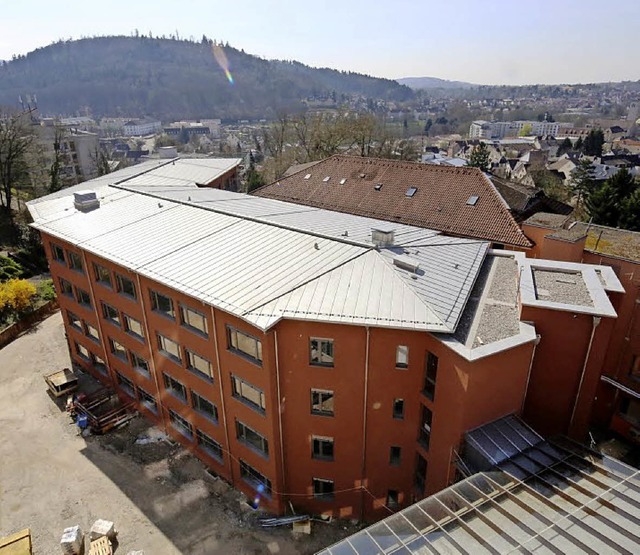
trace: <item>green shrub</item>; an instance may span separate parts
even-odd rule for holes
[[[38,296],[43,300],[48,301],[54,300],[56,297],[56,292],[52,280],[48,279],[43,281],[38,284],[37,291]]]
[[[13,260],[9,258],[4,256],[0,256],[0,283],[7,281],[11,279],[15,279],[21,277],[24,273],[22,266]]]

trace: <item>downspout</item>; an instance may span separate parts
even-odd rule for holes
[[[218,369],[218,379],[223,420],[223,425],[225,433],[225,438],[227,446],[227,451],[229,460],[229,464],[231,483],[235,484],[233,473],[233,466],[231,458],[231,447],[229,437],[225,405],[225,398],[222,383],[222,369],[220,363],[219,350],[217,336],[217,329],[214,306],[211,306],[212,324],[216,358],[216,362]]]
[[[368,391],[369,359],[370,330],[369,326],[366,326],[366,340],[365,357],[364,380],[364,395],[363,410],[362,453],[361,480],[361,516],[359,520],[364,521],[365,500],[365,487],[364,483],[365,479],[366,459],[366,439],[367,417]]]
[[[277,385],[277,391],[278,403],[277,407],[278,413],[278,420],[280,439],[281,472],[282,474],[282,485],[281,490],[286,492],[285,466],[284,443],[282,416],[282,401],[280,383],[279,355],[278,344],[277,330],[274,330],[275,361]],[[284,497],[281,502],[284,504]]]
[[[536,334],[536,338],[534,342],[533,353],[532,351],[531,359],[528,371],[527,379],[524,393],[521,407],[520,411],[520,415],[523,416],[524,414],[524,410],[532,372],[533,362],[534,364],[535,355],[537,347],[540,342],[541,338],[541,334]]]
[[[598,326],[601,321],[601,317],[597,316],[593,316],[593,325],[589,343],[584,362],[579,383],[569,425],[567,431],[569,432],[573,424],[580,396],[581,390],[586,372],[586,370],[589,359],[596,330]]]
[[[150,334],[150,329],[148,323],[145,304],[144,300],[145,296],[142,289],[140,278],[138,273],[134,272],[136,279],[138,289],[142,308],[143,323],[145,328],[145,332],[148,343],[150,358],[150,363],[152,366],[152,372],[158,396],[158,405],[159,413],[158,415],[162,424],[165,435],[168,435],[165,418],[165,416],[162,411],[164,407],[160,400],[161,392],[154,357],[154,350],[152,346],[152,342],[153,340]]]

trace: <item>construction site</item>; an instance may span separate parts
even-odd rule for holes
[[[93,524],[100,518],[114,523],[117,534],[111,546],[112,552],[153,554],[268,553],[279,554],[312,553],[357,530],[347,522],[313,522],[310,535],[293,533],[291,525],[279,528],[263,528],[259,520],[269,515],[251,507],[244,495],[206,471],[205,465],[143,418],[137,416],[101,435],[82,433],[64,408],[68,395],[51,395],[43,378],[52,371],[71,366],[60,313],[56,313],[0,351],[0,404],[3,408],[0,423],[0,537],[13,537],[16,542],[5,545],[8,550],[30,545],[34,554],[62,553],[61,540],[65,529],[76,526],[88,536]],[[96,391],[97,383],[87,375],[79,373],[79,391]],[[31,541],[13,535],[29,528]],[[89,553],[89,540],[87,536],[85,553]],[[0,541],[0,554],[6,547]],[[30,553],[16,550],[7,553]]]

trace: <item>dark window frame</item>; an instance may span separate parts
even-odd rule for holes
[[[210,360],[197,353],[189,348],[185,347],[184,351],[186,362],[186,368],[191,372],[197,376],[211,383],[215,382],[214,381],[213,374],[213,368],[212,364]],[[208,364],[209,372],[204,372],[195,366],[193,364],[191,358],[193,357],[197,357],[204,361]]]
[[[419,436],[418,440],[420,444],[427,452],[429,449],[431,440],[431,436],[433,431],[433,414],[431,410],[426,406],[422,405],[422,410],[420,423]]]
[[[180,322],[181,326],[198,335],[205,337],[209,337],[208,328],[209,327],[207,318],[205,314],[187,305],[180,303],[178,303],[180,318]],[[188,314],[190,312],[196,314],[202,318],[203,322],[204,330],[202,330],[198,327],[190,324]]]
[[[119,311],[114,307],[108,303],[101,301],[101,309],[103,319],[115,326],[121,329],[122,325],[122,318]],[[112,310],[116,315],[115,317],[109,314]]]
[[[393,402],[393,406],[392,415],[394,419],[399,420],[404,420],[405,416],[405,403],[404,399],[400,398],[396,398]]]
[[[81,255],[73,251],[67,250],[66,252],[67,256],[68,266],[71,270],[81,273],[84,273],[84,263]]]
[[[139,403],[152,413],[158,416],[158,403],[156,397],[141,387],[137,386],[139,397]]]
[[[137,399],[135,383],[127,377],[121,373],[117,371],[115,371],[117,385],[127,394],[134,399]]]
[[[156,333],[156,336],[158,348],[158,352],[170,360],[177,364],[182,365],[182,352],[180,344],[167,337],[160,333]],[[177,355],[169,351],[164,348],[162,339],[172,343],[176,345],[177,349]]]
[[[70,310],[66,310],[68,325],[78,331],[83,332],[82,326],[83,322],[81,318],[71,311]]]
[[[325,501],[332,501],[335,496],[335,482],[332,480],[320,478],[313,477],[312,480],[313,489],[313,493],[314,499]],[[317,491],[320,489],[322,491]]]
[[[167,318],[175,321],[175,307],[173,299],[170,297],[153,289],[149,289],[150,298],[151,302],[151,307],[152,311],[158,314]],[[160,299],[169,301],[169,310],[162,309],[159,301],[162,300]]]
[[[322,407],[327,401],[329,398],[335,402],[335,395],[334,391],[319,389],[311,388],[311,414],[316,415],[332,417],[336,416],[335,415],[335,406],[330,410],[324,410]],[[314,395],[318,395],[318,402],[315,402]],[[328,399],[323,399],[323,396],[329,396]],[[321,407],[315,410],[314,406],[318,406]]]
[[[75,299],[73,290],[73,286],[71,282],[60,276],[58,279],[60,290],[62,295],[72,299]]]
[[[392,466],[401,466],[402,462],[402,446],[397,446],[391,445],[389,453],[389,464]]]
[[[191,392],[191,405],[194,411],[213,423],[218,424],[219,420],[218,408],[213,402],[201,395],[192,389]],[[211,405],[212,411],[203,410],[202,405],[206,404]]]
[[[106,267],[98,263],[94,262],[93,264],[94,276],[94,281],[99,284],[109,289],[113,289],[112,279],[110,270]],[[107,276],[106,280],[103,276],[101,270],[103,270]]]
[[[123,361],[128,362],[127,355],[127,351],[126,347],[116,340],[110,337],[108,337],[109,352],[115,357]],[[122,348],[122,354],[120,354],[120,350],[116,348],[116,344]]]
[[[266,409],[266,398],[264,391],[236,375],[231,374],[232,396],[239,401],[260,413],[265,415]],[[244,386],[258,394],[260,400],[260,404],[256,404],[251,398],[246,396],[244,390]],[[240,389],[238,390],[238,381],[240,384]]]
[[[227,324],[226,328],[227,332],[227,347],[229,351],[258,365],[262,366],[263,357],[261,340],[254,336]],[[243,336],[245,340],[253,340],[255,343],[255,355],[248,351],[240,348],[241,343],[238,339],[238,335]]]
[[[335,442],[334,438],[323,436],[313,436],[312,439],[311,457],[316,460],[331,461],[335,461]]]
[[[220,463],[223,463],[223,449],[221,444],[200,429],[196,428],[196,442],[200,450],[212,458]],[[212,446],[206,445],[208,442]]]
[[[240,471],[240,475],[244,482],[263,495],[270,498],[272,494],[272,488],[271,481],[265,476],[250,465],[245,461],[239,458]]]
[[[267,438],[240,420],[236,419],[236,439],[241,443],[262,456],[268,459],[269,455],[269,442]],[[256,437],[252,437],[253,434]]]
[[[52,260],[67,267],[67,261],[65,256],[65,252],[64,248],[54,242],[50,242],[51,254]]]
[[[172,409],[168,409],[169,418],[172,428],[185,437],[192,441],[194,436],[193,431],[193,425],[185,418]]]
[[[309,337],[309,363],[311,366],[328,367],[335,367],[335,357],[334,338]],[[314,349],[313,344],[315,341],[317,344],[316,352],[319,354],[315,357],[319,360],[314,361]],[[324,352],[323,347],[325,345],[330,345],[330,350],[331,354]],[[331,357],[331,361],[325,363],[321,360],[323,356]]]
[[[163,371],[163,383],[165,391],[171,395],[175,398],[186,404],[188,400],[187,394],[187,390],[184,384],[170,375]]]
[[[431,352],[427,351],[425,362],[425,378],[423,391],[423,395],[433,402],[435,399],[435,393],[439,360],[437,356]]]
[[[136,339],[144,342],[145,338],[144,333],[144,328],[143,323],[123,312],[121,316],[124,331]],[[139,333],[131,328],[129,321],[132,321],[139,325],[141,333]]]
[[[80,305],[84,307],[91,308],[93,307],[91,296],[89,292],[80,287],[75,286],[75,296],[76,302]],[[86,297],[86,300],[83,300],[82,297]]]
[[[137,289],[134,281],[130,278],[122,274],[115,272],[116,290],[119,294],[129,299],[137,301]],[[127,282],[132,286],[133,293],[127,292],[125,286],[125,282]]]
[[[133,369],[140,374],[147,378],[151,378],[151,369],[148,360],[133,351],[130,350],[128,351],[130,363]],[[143,364],[139,364],[141,361]]]

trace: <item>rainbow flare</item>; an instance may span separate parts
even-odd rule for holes
[[[212,51],[215,59],[218,64],[224,72],[227,79],[232,86],[235,83],[232,75],[229,69],[229,63],[225,53],[220,45],[214,43],[212,46]]]

